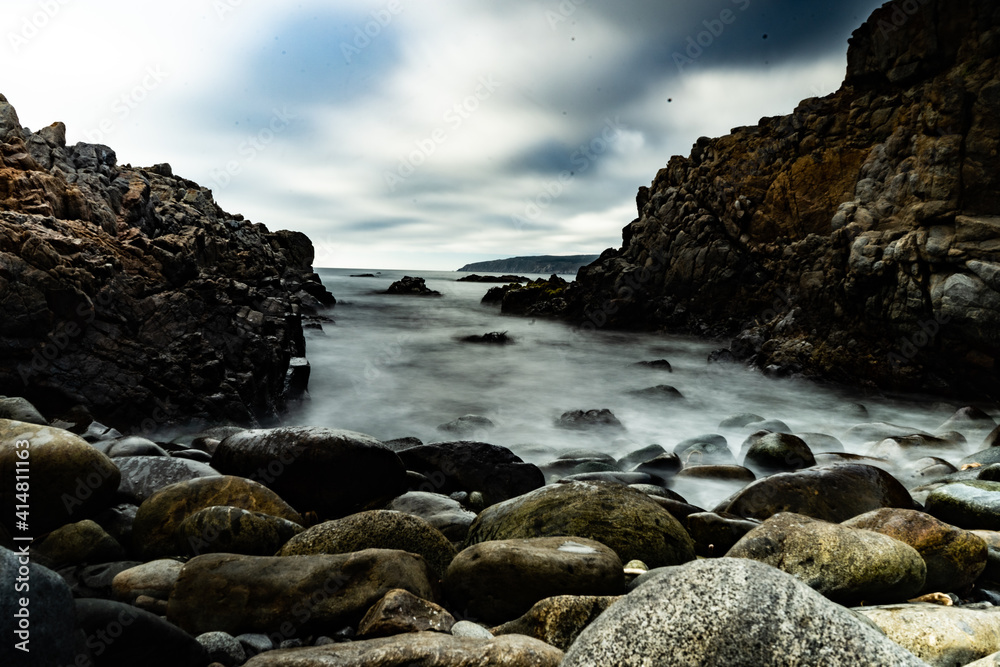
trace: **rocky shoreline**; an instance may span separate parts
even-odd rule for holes
[[[218,427],[160,442],[76,424],[76,433],[53,425],[24,398],[0,398],[0,465],[4,513],[0,526],[0,613],[7,619],[25,615],[27,656],[7,641],[0,649],[4,664],[61,665],[282,666],[365,665],[624,665],[661,664],[986,665],[1000,658],[1000,542],[1000,430],[993,416],[965,407],[932,433],[903,425],[857,421],[837,432],[792,434],[780,420],[739,413],[720,421],[718,432],[674,444],[639,447],[619,461],[599,451],[573,450],[539,466],[527,463],[504,447],[469,439],[425,444],[413,437],[386,443],[355,432],[311,427],[252,429]],[[562,415],[557,422],[571,432],[624,433],[626,426],[607,410],[580,410]],[[489,421],[470,414],[446,426],[456,434]],[[30,582],[30,606],[9,594],[20,581]],[[863,406],[843,411],[863,420]]]
[[[954,395],[993,395],[998,375],[1000,308],[1000,254],[1000,181],[1000,95],[1000,8],[987,0],[887,2],[850,39],[845,83],[832,95],[804,100],[790,115],[765,119],[719,138],[700,137],[688,157],[675,156],[636,197],[638,217],[624,227],[621,247],[606,250],[597,261],[580,269],[575,282],[556,293],[539,293],[518,311],[561,317],[580,327],[684,332],[734,340],[726,355],[778,375],[794,374],[892,390],[923,390]]]
[[[112,427],[153,431],[178,423],[273,425],[290,404],[305,397],[309,374],[303,327],[321,327],[335,301],[312,268],[314,248],[304,233],[270,230],[223,210],[215,203],[210,190],[174,174],[167,163],[143,169],[119,165],[114,151],[107,146],[82,143],[66,145],[66,127],[59,122],[35,132],[21,126],[14,108],[0,95],[0,311],[0,385],[5,393],[25,396],[49,412],[75,422],[74,410],[81,410]]]

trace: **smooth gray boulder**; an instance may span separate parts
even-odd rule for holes
[[[775,568],[750,560],[724,558],[696,561],[668,569],[664,574],[654,577],[612,605],[580,635],[567,652],[561,667],[695,667],[722,666],[786,667],[816,665],[827,667],[857,667],[861,665],[891,665],[895,667],[926,667],[924,663],[844,607],[831,602],[795,578]]]

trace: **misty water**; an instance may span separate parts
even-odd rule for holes
[[[844,431],[857,423],[883,421],[933,432],[961,405],[922,396],[884,396],[796,379],[774,379],[738,364],[708,364],[709,353],[728,343],[673,335],[582,330],[564,322],[500,315],[499,306],[479,304],[491,284],[456,282],[462,273],[383,271],[375,279],[349,276],[375,270],[320,269],[323,281],[339,300],[323,332],[307,331],[308,356],[311,363],[310,401],[291,418],[292,423],[348,429],[384,440],[413,436],[427,443],[461,439],[437,427],[466,414],[486,415],[497,427],[468,437],[507,447],[526,460],[540,465],[574,449],[598,450],[618,458],[640,447],[657,442],[670,452],[678,442],[704,433],[722,433],[735,457],[750,428],[720,432],[719,421],[732,414],[748,412],[787,423],[793,433],[825,433],[842,439],[847,452],[866,454],[870,445],[844,439]],[[628,430],[623,434],[591,433],[556,428],[555,421],[566,411],[609,408]],[[441,297],[394,296],[381,293],[403,275],[420,275]],[[629,396],[628,391],[669,384],[684,394],[681,401],[651,401]],[[461,337],[505,330],[516,342],[504,346],[462,343]],[[635,362],[668,359],[673,372],[634,366]],[[981,449],[982,431],[967,432],[966,454]],[[706,504],[727,494],[706,491],[696,499]],[[859,417],[851,405],[861,403],[868,409],[868,418]],[[944,457],[956,464],[959,457],[953,448]]]

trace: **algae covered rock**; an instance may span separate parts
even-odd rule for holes
[[[486,541],[558,536],[574,536],[592,539],[611,547],[623,562],[639,559],[653,567],[684,563],[695,558],[693,541],[680,523],[667,511],[647,495],[620,484],[605,482],[574,482],[550,485],[485,509],[471,526],[466,544],[471,545]]]

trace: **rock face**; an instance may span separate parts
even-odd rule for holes
[[[64,124],[56,123],[35,133],[21,127],[13,107],[0,95],[0,309],[5,315],[0,324],[0,384],[9,393],[28,398],[46,414],[84,403],[98,420],[119,427],[153,427],[185,416],[250,423],[272,420],[305,384],[303,319],[335,301],[312,271],[313,247],[303,233],[274,231],[219,209],[209,189],[174,175],[167,163],[144,169],[118,165],[114,151],[106,146],[80,143],[67,147]]]
[[[728,558],[693,562],[657,575],[617,602],[586,628],[568,650],[562,667],[649,667],[719,665],[744,665],[852,667],[856,665],[889,665],[917,667],[925,664],[844,608],[826,599],[788,574],[754,561]]]
[[[581,269],[574,284],[558,297],[565,315],[580,326],[678,330],[737,336],[730,351],[753,364],[849,381],[869,381],[895,388],[918,382],[942,389],[993,386],[1000,347],[1000,83],[998,74],[1000,7],[988,0],[923,0],[885,5],[854,33],[848,52],[846,81],[835,94],[803,101],[789,116],[768,118],[718,139],[698,138],[689,157],[674,157],[637,196],[638,218],[624,228],[622,248],[606,250],[596,262]],[[532,313],[547,312],[541,304]]]

